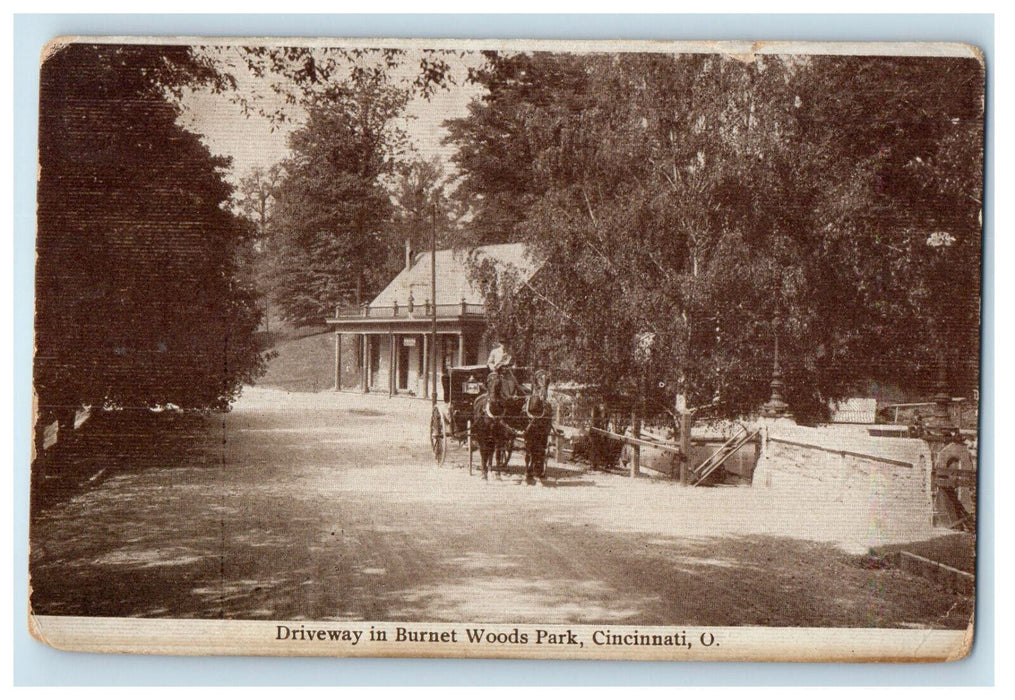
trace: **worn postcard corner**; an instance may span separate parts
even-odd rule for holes
[[[975,627],[975,622],[971,619],[961,643],[961,645],[953,656],[949,657],[948,661],[958,661],[963,660],[968,657],[972,650],[975,637],[974,631]]]
[[[77,41],[77,38],[72,36],[61,36],[48,41],[43,47],[40,57],[40,66],[44,64],[48,60],[57,53]]]
[[[965,658],[974,642],[985,64],[978,47],[955,43],[861,43],[62,37],[47,44],[41,59],[28,626],[34,638],[60,649],[109,653],[840,662],[940,662]]]

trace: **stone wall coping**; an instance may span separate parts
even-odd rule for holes
[[[878,455],[831,447],[810,443],[792,440],[782,437],[770,436],[769,441],[776,442],[837,454],[843,456],[850,456],[910,468],[914,466],[912,462],[890,458]]]
[[[873,437],[853,431],[836,428],[820,428],[792,425],[773,426],[768,427],[768,439],[822,450],[828,452],[850,454],[889,463],[904,463],[908,465],[916,465],[922,458],[925,462],[930,458],[929,448],[924,441],[913,438],[883,437]]]

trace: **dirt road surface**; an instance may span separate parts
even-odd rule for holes
[[[650,624],[965,628],[973,602],[899,571],[862,569],[856,554],[870,534],[836,524],[836,513],[801,498],[795,503],[774,503],[767,490],[747,488],[683,488],[674,483],[587,471],[578,465],[552,466],[545,487],[522,484],[517,456],[510,476],[486,482],[466,470],[467,451],[455,447],[443,469],[432,464],[426,434],[430,406],[427,402],[332,393],[301,394],[249,387],[230,413],[209,418],[149,414],[141,421],[99,415],[40,469],[33,494],[31,569],[34,611],[41,614],[291,620],[374,620]]]

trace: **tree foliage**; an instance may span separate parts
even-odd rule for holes
[[[42,64],[40,90],[35,383],[43,422],[85,404],[138,408],[169,404],[190,408],[223,408],[264,364],[253,337],[259,320],[251,291],[236,280],[236,256],[250,229],[227,209],[232,188],[222,179],[227,160],[213,157],[196,135],[178,127],[175,100],[184,86],[203,84],[229,90],[231,81],[185,47],[73,44],[56,49]]]
[[[251,228],[251,234],[244,242],[239,254],[238,279],[256,292],[257,296],[265,300],[274,295],[274,282],[277,276],[275,269],[276,256],[272,254],[271,227],[274,206],[278,196],[278,191],[284,172],[280,164],[275,164],[267,168],[255,167],[241,179],[233,195],[233,210],[248,222]]]
[[[235,207],[240,214],[252,222],[256,228],[257,242],[263,243],[268,234],[268,223],[271,216],[272,207],[276,199],[279,186],[284,174],[281,164],[276,164],[267,168],[255,167],[241,180],[234,194],[233,199]]]
[[[767,398],[774,336],[779,335],[791,404],[800,414],[818,415],[828,401],[868,381],[884,381],[929,391],[943,364],[954,388],[975,386],[978,333],[983,70],[977,60],[867,57],[821,57],[632,54],[600,55],[490,54],[485,67],[472,75],[488,92],[470,105],[470,115],[449,125],[463,179],[457,195],[470,206],[474,242],[525,241],[544,263],[538,285],[498,293],[491,306],[495,328],[534,339],[533,350],[542,362],[611,391],[638,391],[645,380],[654,405],[672,405],[675,392],[697,405],[718,401],[726,414],[754,411]],[[635,350],[650,338],[650,353]]]
[[[272,93],[282,98],[281,102],[263,100],[264,95],[237,93],[235,98],[246,114],[258,113],[279,124],[294,121],[294,106],[307,107],[324,99],[329,99],[346,86],[384,83],[398,86],[402,91],[429,99],[439,90],[449,88],[452,83],[451,70],[447,59],[461,52],[438,49],[427,49],[411,52],[395,48],[354,48],[339,46],[266,46],[203,47],[202,51],[218,66],[221,73],[235,82],[233,75],[241,64],[257,78],[267,80]]]
[[[429,159],[417,158],[401,164],[396,169],[396,177],[390,188],[394,208],[393,235],[399,241],[409,241],[412,251],[424,251],[430,248],[435,225],[438,247],[445,247],[453,242],[456,231],[456,209],[446,196],[445,191],[448,184],[448,179],[443,165],[437,156]]]
[[[273,254],[277,256],[275,287],[276,300],[286,319],[298,324],[318,323],[342,303],[349,303],[358,289],[364,295],[387,282],[398,265],[397,244],[389,230],[393,212],[391,198],[383,183],[395,170],[396,157],[407,148],[406,135],[393,121],[401,114],[410,95],[401,88],[389,84],[384,73],[363,72],[350,83],[332,84],[325,94],[313,96],[308,103],[306,123],[290,135],[291,157],[282,164],[286,173],[277,190],[277,198],[271,223]]]
[[[406,238],[418,249],[429,243],[432,205],[442,201],[443,172],[438,164],[418,158],[398,122],[412,97],[429,98],[452,83],[447,51],[426,50],[410,54],[400,49],[354,49],[338,47],[246,47],[239,52],[254,76],[271,78],[271,90],[284,98],[282,105],[267,109],[248,97],[239,97],[246,109],[259,111],[276,122],[291,121],[294,111],[306,114],[303,124],[289,137],[292,156],[283,165],[285,174],[276,190],[269,226],[271,293],[286,320],[298,324],[315,324],[334,312],[335,306],[366,299],[388,282],[401,263],[399,251]],[[448,224],[447,207],[441,207],[443,224]]]

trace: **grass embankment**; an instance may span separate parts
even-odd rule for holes
[[[884,556],[895,554],[901,551],[906,551],[932,561],[940,563],[967,573],[975,573],[976,545],[976,539],[973,533],[956,532],[952,534],[947,534],[924,541],[883,547],[878,550],[878,554]]]
[[[326,329],[311,328],[285,334],[274,334],[266,340],[266,347],[277,355],[269,361],[266,374],[257,381],[257,385],[281,389],[292,392],[317,392],[334,388],[334,334]]]

